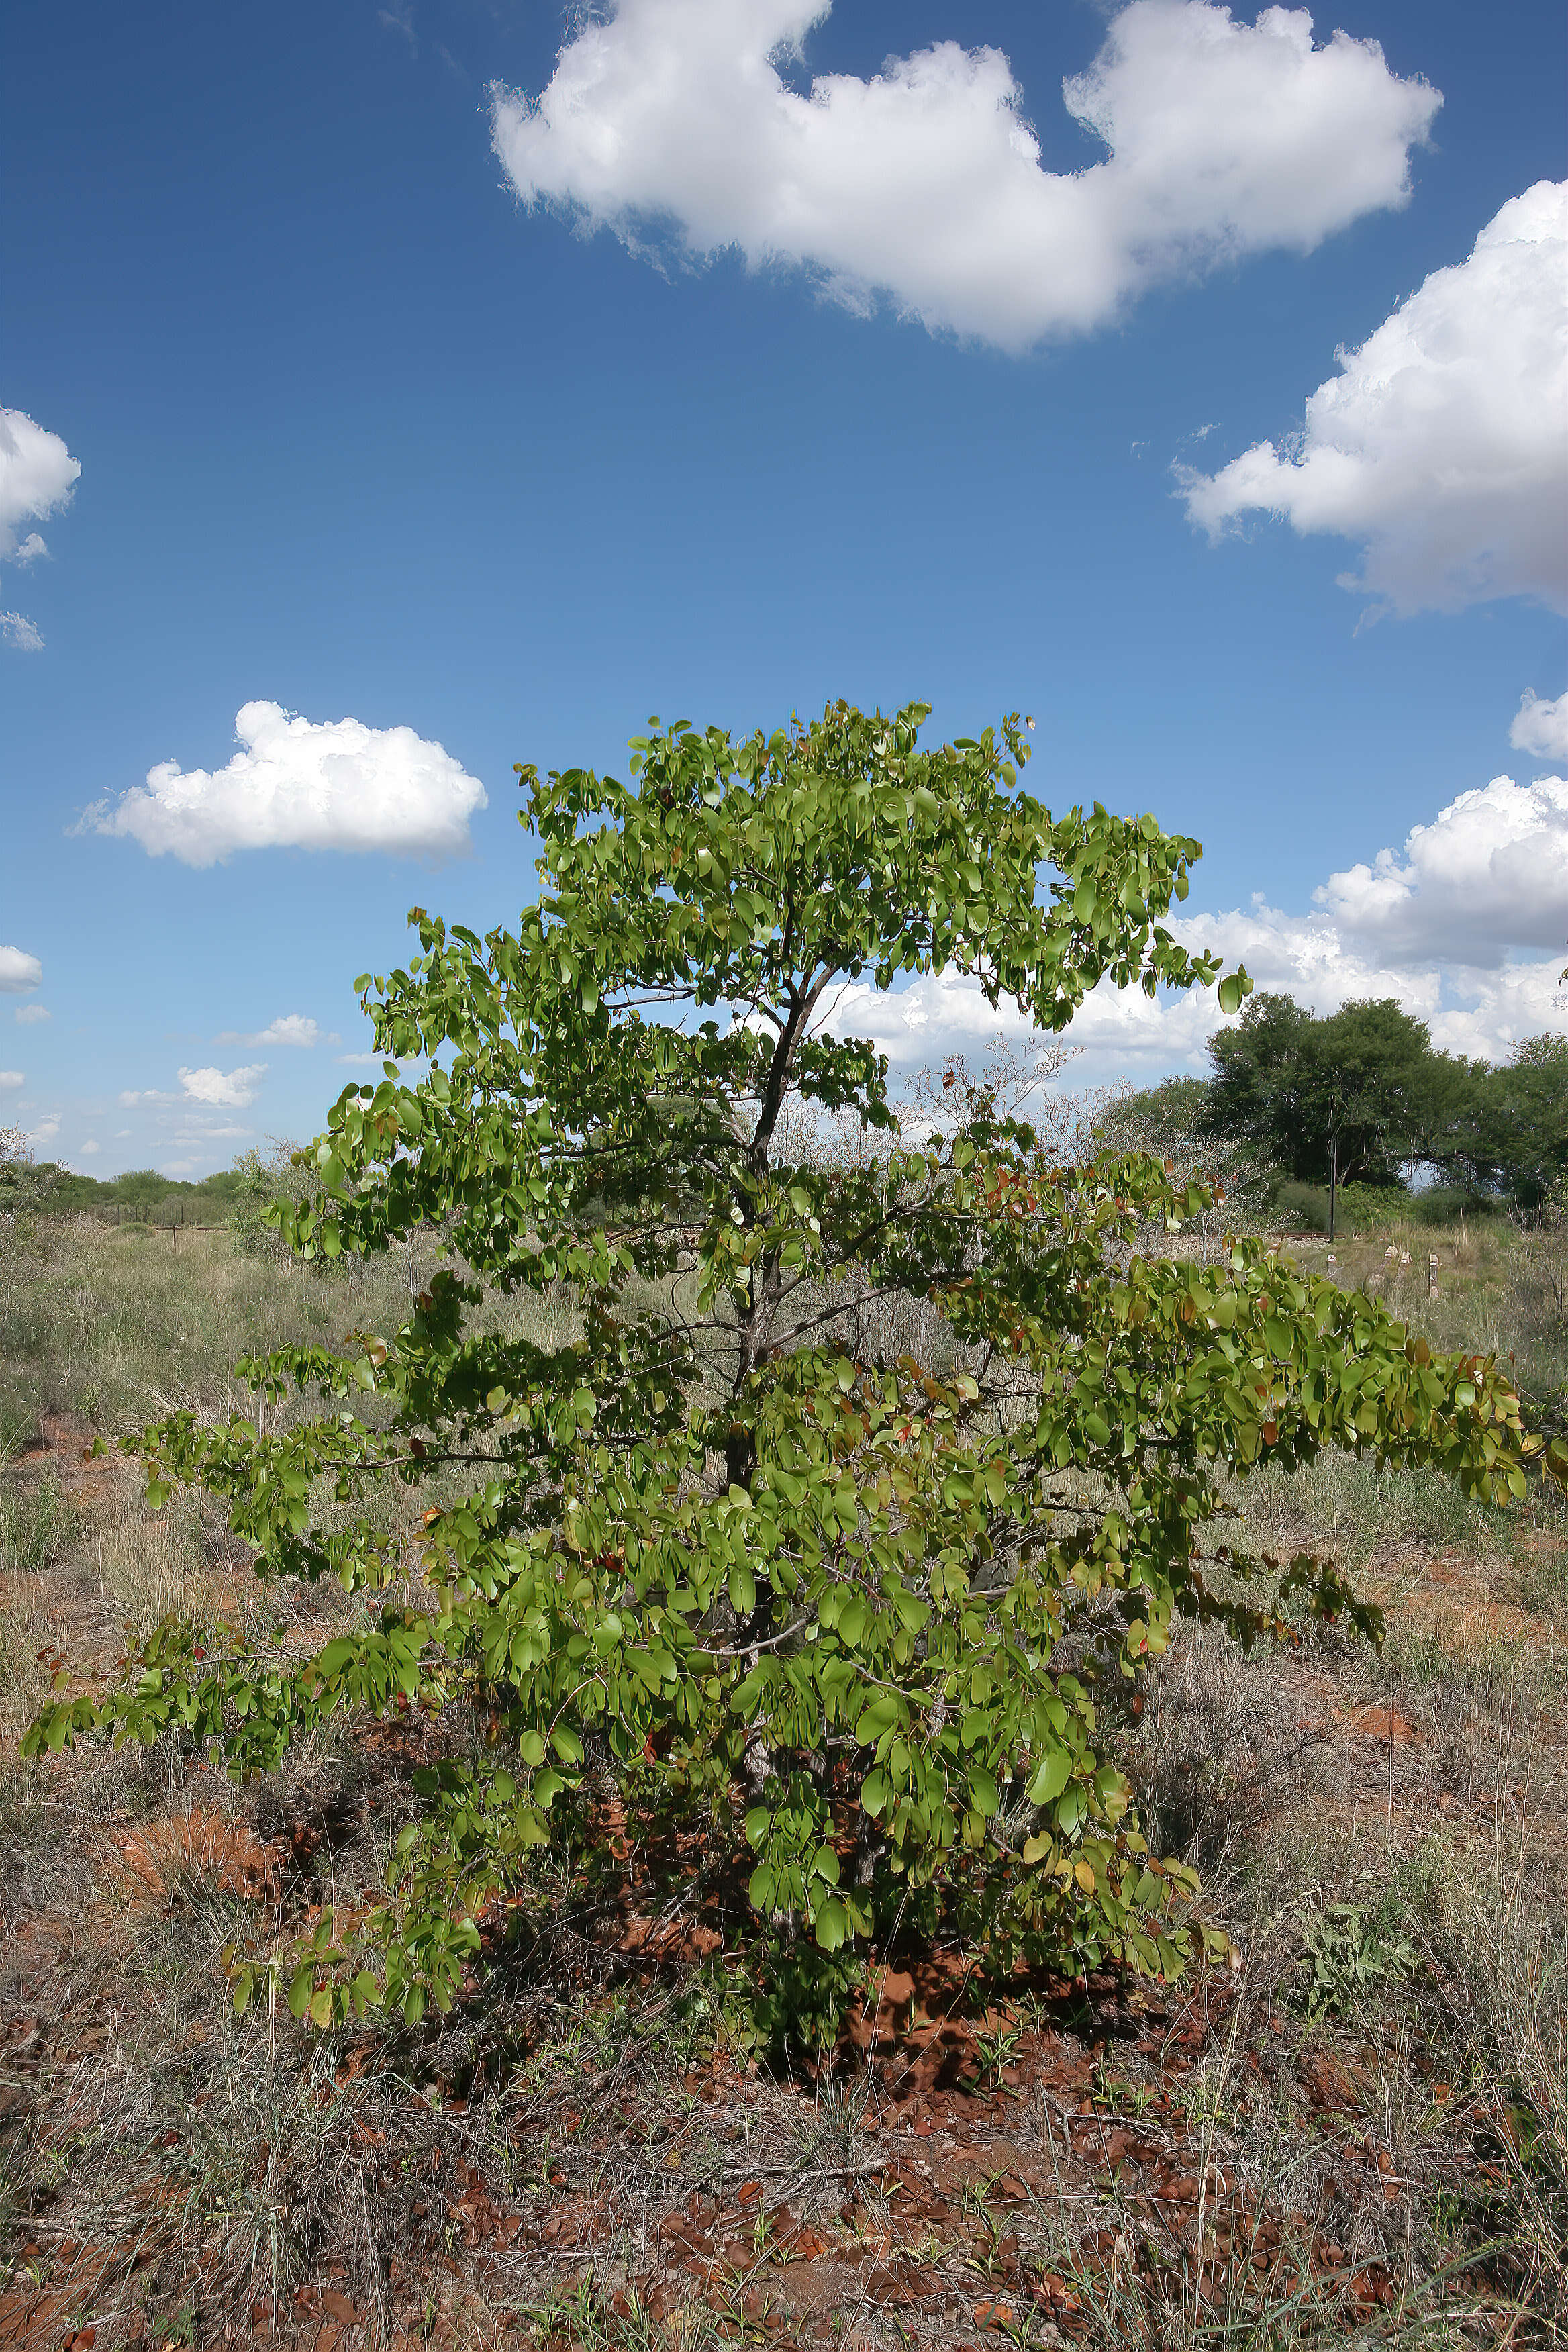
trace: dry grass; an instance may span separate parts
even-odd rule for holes
[[[329,1266],[298,1261],[273,1250],[247,1255],[222,1230],[185,1233],[175,1250],[167,1234],[151,1226],[109,1227],[85,1217],[35,1226],[28,1275],[0,1297],[0,1449],[12,1453],[42,1419],[59,1413],[115,1433],[182,1407],[216,1420],[237,1410],[255,1419],[258,1402],[233,1372],[237,1359],[296,1344],[338,1344],[349,1331],[394,1329],[446,1254],[437,1236],[419,1234],[404,1248],[364,1261],[342,1257]],[[503,1325],[552,1344],[566,1337],[571,1325],[564,1310],[523,1297],[491,1303]]]
[[[245,1555],[197,1505],[151,1517],[129,1477],[79,1459],[88,1420],[119,1426],[173,1401],[227,1412],[237,1352],[395,1320],[410,1268],[386,1260],[351,1280],[183,1240],[58,1233],[11,1309],[5,1394],[14,1444],[50,1437],[0,1476],[0,2344],[191,2344],[672,2346],[786,2341],[1178,2347],[1548,2345],[1568,2331],[1559,2254],[1568,2237],[1568,1959],[1561,1827],[1568,1800],[1568,1528],[1542,1503],[1522,1525],[1458,1503],[1444,1486],[1339,1461],[1241,1490],[1254,1543],[1332,1547],[1385,1601],[1393,1631],[1380,1656],[1319,1628],[1294,1648],[1245,1658],[1211,1631],[1185,1630],[1122,1740],[1156,1835],[1197,1861],[1241,1966],[1137,2009],[1117,1987],[1040,1989],[987,2020],[910,2021],[850,2074],[798,2087],[757,2076],[720,1979],[693,1964],[648,1969],[558,1854],[535,1891],[550,1940],[519,1939],[469,2005],[416,2038],[370,2030],[309,2039],[283,2011],[237,2022],[226,1997],[223,1948],[285,1932],[374,1878],[408,1809],[418,1728],[350,1729],[301,1744],[277,1781],[234,1790],[173,1744],[22,1768],[13,1739],[45,1685],[47,1642],[104,1666],[167,1611],[228,1615],[255,1603]],[[1509,1293],[1507,1245],[1489,1234],[1447,1282],[1445,1338],[1494,1335],[1550,1368],[1557,1343]],[[269,1595],[303,1641],[319,1639],[340,1595]]]

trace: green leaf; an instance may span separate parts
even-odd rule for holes
[[[827,1898],[816,1913],[814,1929],[816,1943],[825,1951],[833,1952],[841,1948],[848,1935],[848,1920],[844,1903],[835,1895]]]
[[[1031,1804],[1053,1804],[1072,1778],[1072,1753],[1066,1748],[1048,1748],[1035,1769],[1027,1793]]]

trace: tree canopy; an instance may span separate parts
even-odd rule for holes
[[[322,2022],[371,2001],[448,2004],[478,1952],[486,1909],[564,1817],[591,1835],[606,1800],[698,1824],[718,1855],[745,1854],[763,2008],[865,1945],[947,1913],[995,1954],[1178,1969],[1192,1874],[1150,1853],[1102,1730],[1185,1614],[1266,1638],[1305,1610],[1378,1630],[1329,1560],[1251,1560],[1226,1540],[1230,1480],[1340,1445],[1389,1463],[1428,1463],[1500,1503],[1522,1491],[1534,1441],[1496,1363],[1439,1357],[1382,1309],[1244,1242],[1212,1266],[1136,1251],[1137,1234],[1186,1204],[1158,1160],[1131,1152],[1064,1164],[982,1089],[942,1132],[900,1133],[881,1055],[833,1024],[842,990],[950,971],[1057,1034],[1094,985],[1214,986],[1234,1010],[1248,986],[1165,928],[1200,846],[1143,817],[1047,809],[1018,781],[1028,750],[1019,721],[927,750],[919,703],[890,718],[835,704],[815,721],[745,737],[656,722],[632,746],[631,781],[520,769],[542,890],[516,928],[479,936],[416,909],[417,955],[361,985],[386,1075],[344,1090],[306,1160],[316,1193],[276,1212],[286,1237],[307,1255],[382,1251],[423,1223],[449,1235],[450,1257],[396,1330],[274,1353],[241,1368],[263,1398],[303,1401],[295,1421],[173,1417],[138,1438],[154,1502],[185,1481],[220,1499],[264,1576],[337,1577],[363,1612],[307,1661],[171,1622],[132,1662],[118,1693],[59,1696],[27,1736],[34,1754],[97,1728],[212,1741],[236,1772],[273,1767],[289,1742],[331,1714],[416,1703],[487,1727],[430,1766],[381,1902],[350,1936],[325,1920],[302,1951],[236,1965],[240,2000],[284,1969],[293,2007]],[[836,1159],[790,1138],[819,1117],[847,1118],[878,1147]],[[519,1325],[509,1303],[533,1296],[570,1309],[566,1335]],[[417,1501],[414,1598],[387,1488]]]
[[[1206,1116],[1213,1133],[1251,1140],[1289,1175],[1310,1183],[1328,1181],[1331,1143],[1335,1145],[1341,1182],[1396,1181],[1401,1163],[1426,1156],[1447,1102],[1465,1076],[1465,1066],[1435,1053],[1425,1024],[1408,1014],[1392,999],[1350,1003],[1330,1016],[1318,1017],[1286,995],[1253,995],[1236,1025],[1217,1032],[1209,1044],[1214,1070]]]
[[[1449,1140],[1454,1164],[1476,1188],[1502,1192],[1525,1208],[1533,1208],[1568,1175],[1568,1033],[1528,1037],[1516,1044],[1505,1063],[1474,1072],[1464,1113]]]
[[[1496,1066],[1434,1049],[1426,1025],[1391,1000],[1352,1001],[1332,1014],[1319,1017],[1286,995],[1261,993],[1252,996],[1235,1024],[1215,1034],[1209,1045],[1214,1076],[1205,1087],[1200,1122],[1213,1137],[1252,1145],[1283,1172],[1310,1184],[1328,1181],[1331,1142],[1337,1148],[1340,1181],[1393,1184],[1412,1161],[1423,1161],[1477,1192],[1532,1203],[1568,1166],[1568,1034],[1546,1034],[1523,1040]]]

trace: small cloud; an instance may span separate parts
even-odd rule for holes
[[[82,469],[62,439],[20,411],[0,408],[0,562],[29,562],[45,549],[36,532],[18,543],[17,528],[22,522],[44,519],[68,502]]]
[[[321,1044],[333,1045],[341,1042],[335,1033],[323,1033],[312,1017],[296,1013],[278,1015],[266,1029],[251,1034],[222,1032],[214,1042],[226,1045],[239,1044],[251,1046],[285,1046],[309,1048]]]
[[[21,1087],[25,1083],[25,1074],[14,1071],[0,1070],[0,1089],[10,1091]]]
[[[0,561],[26,566],[47,553],[46,542],[35,530],[19,538],[19,527],[26,521],[44,519],[68,502],[81,469],[62,439],[20,411],[0,408]],[[22,651],[37,651],[43,645],[42,635],[30,618],[16,611],[0,611],[0,639]]]
[[[97,1140],[89,1140],[81,1145],[79,1149],[79,1156],[93,1156],[100,1153],[101,1146]]]
[[[41,984],[43,968],[37,958],[15,947],[0,945],[0,992],[14,993],[26,992]]]
[[[378,9],[378,20],[382,26],[402,36],[407,42],[411,49],[416,53],[418,45],[414,26],[414,0],[394,0],[394,5]]]
[[[132,1108],[148,1105],[158,1106],[169,1104],[176,1098],[171,1094],[163,1090],[122,1090],[117,1097],[118,1105],[124,1108]]]
[[[17,1022],[24,1024],[33,1024],[47,1021],[52,1017],[48,1009],[41,1004],[31,1004],[18,1007],[14,1016]]]
[[[214,1066],[193,1068],[181,1067],[178,1073],[186,1098],[217,1108],[246,1108],[254,1100],[259,1081],[268,1066],[264,1064],[243,1066],[226,1073]]]
[[[1568,690],[1552,701],[1541,698],[1531,690],[1526,690],[1510,730],[1510,745],[1534,757],[1545,760],[1568,761]]]
[[[436,860],[469,853],[468,819],[488,803],[484,787],[437,742],[423,740],[408,726],[375,730],[353,718],[317,723],[268,701],[245,705],[236,716],[236,737],[241,748],[223,769],[185,772],[172,760],[149,770],[145,784],[86,808],[74,831],[131,837],[154,856],[168,854],[195,867],[206,867],[238,850],[276,847],[376,853]]]
[[[127,1129],[115,1131],[111,1139],[127,1139],[133,1130]]]
[[[59,1114],[47,1114],[30,1130],[29,1140],[35,1145],[44,1145],[53,1141],[59,1132],[61,1122]]]

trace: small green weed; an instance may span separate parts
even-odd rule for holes
[[[975,2073],[977,2082],[983,2086],[994,2086],[1000,2084],[1003,2071],[1012,2058],[1023,2038],[1024,2029],[1020,2023],[1000,2028],[993,2034],[978,2033],[975,2038],[976,2063]]]
[[[803,1951],[781,1937],[759,1952],[750,2012],[760,2042],[779,2063],[787,2063],[797,2055],[811,2059],[828,2050],[836,2040],[847,2010],[866,1978],[865,1962],[850,1949],[825,1954],[811,1948]]]
[[[692,1977],[682,1988],[674,2003],[670,2020],[672,2053],[685,2066],[711,2060],[717,2054],[727,2053],[743,2066],[756,2055],[761,2037],[744,1986],[722,1968],[710,1965]]]
[[[1305,1927],[1300,2003],[1303,2015],[1311,2022],[1351,2012],[1372,1988],[1394,1980],[1406,1980],[1415,1971],[1417,1957],[1408,1941],[1390,1937],[1382,1914],[1348,1902],[1327,1905]]]

